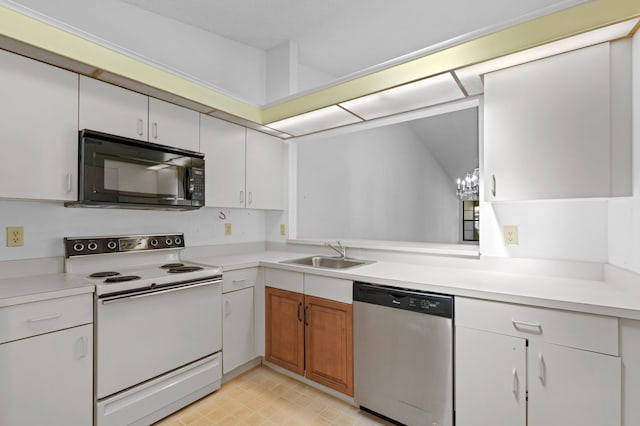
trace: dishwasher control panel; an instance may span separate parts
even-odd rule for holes
[[[449,318],[453,318],[453,296],[416,290],[359,282],[355,282],[353,289],[353,300],[373,304],[411,311],[426,314],[439,316]]]

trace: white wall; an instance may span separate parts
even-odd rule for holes
[[[46,16],[42,17],[46,22],[113,48],[119,51],[192,77],[241,99],[254,104],[263,104],[265,100],[265,52],[260,50],[150,12],[119,1],[109,0],[1,0],[0,4],[4,3],[14,7],[22,5]]]
[[[60,256],[64,256],[63,237],[183,232],[185,236],[185,243],[187,247],[230,243],[265,242],[265,212],[257,210],[203,208],[192,211],[169,211],[75,208],[64,208],[62,203],[27,201],[4,201],[0,202],[0,229],[4,232],[5,226],[23,226],[25,235],[25,247],[6,248],[2,237],[0,248],[0,261],[8,260]],[[232,236],[224,236],[224,223],[232,223]],[[221,213],[225,215],[225,219],[220,219]]]
[[[442,242],[450,243],[459,241],[459,204],[454,191],[454,185],[431,154],[407,124],[397,124],[327,137],[315,137],[301,138],[296,141],[298,155],[297,174],[297,238],[331,238]]]
[[[608,239],[609,263],[635,272],[640,273],[640,31],[633,37],[632,54],[632,134],[633,146],[632,150],[633,186],[633,197],[610,200],[609,204]]]

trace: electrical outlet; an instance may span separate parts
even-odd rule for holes
[[[24,227],[6,227],[6,247],[20,247],[24,246]]]
[[[225,223],[225,236],[230,236],[232,233],[232,224],[230,223]]]
[[[504,242],[505,246],[516,246],[519,244],[518,235],[518,227],[516,226],[504,226],[503,228]]]
[[[281,236],[285,236],[286,235],[286,231],[285,224],[280,224],[280,234]]]

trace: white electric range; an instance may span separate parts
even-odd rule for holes
[[[222,316],[221,312],[222,268],[194,264],[180,260],[180,253],[184,246],[184,235],[176,233],[163,235],[141,235],[65,238],[65,269],[67,273],[84,277],[95,284],[94,359],[96,411],[95,425],[148,425],[219,388],[221,377]]]

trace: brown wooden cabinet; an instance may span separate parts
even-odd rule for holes
[[[301,375],[305,374],[307,378],[353,397],[353,336],[352,305],[312,296],[305,296],[299,293],[266,287],[266,360]]]
[[[303,310],[304,296],[299,293],[267,287],[265,296],[266,302],[265,312],[266,318],[266,328],[265,357],[268,361],[301,375],[304,375],[304,333]]]

